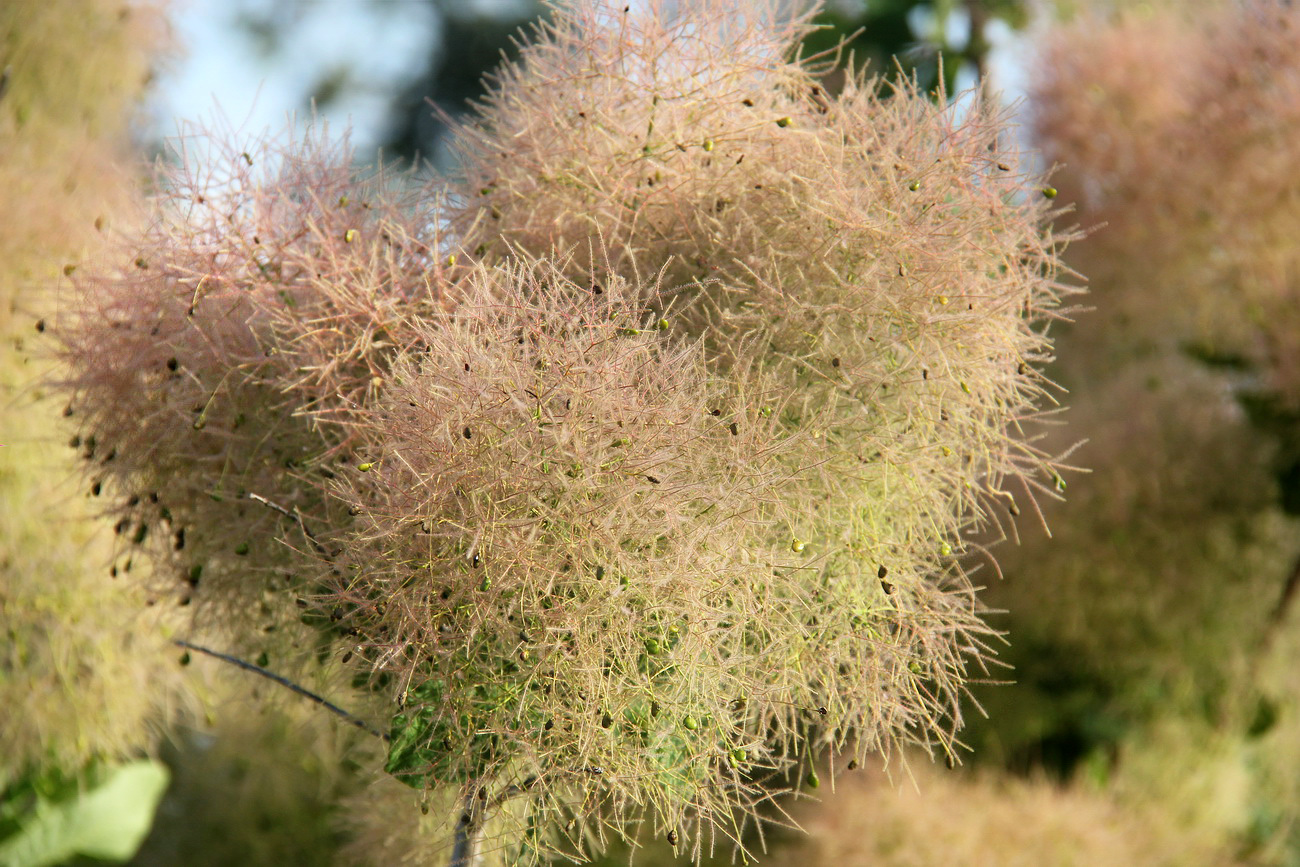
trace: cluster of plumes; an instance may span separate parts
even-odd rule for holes
[[[1053,531],[1051,540],[1025,535],[1021,545],[1000,554],[1004,577],[983,595],[987,605],[1010,612],[1006,628],[1013,638],[1009,661],[1021,671],[1016,688],[986,690],[980,697],[995,720],[1026,704],[1025,691],[1042,688],[1055,698],[1062,677],[1042,660],[1052,658],[1073,672],[1073,686],[1115,718],[1137,723],[1177,710],[1200,713],[1209,697],[1226,709],[1255,689],[1249,673],[1296,552],[1294,523],[1279,512],[1272,464],[1277,444],[1245,416],[1221,374],[1183,356],[1147,352],[1139,357],[1105,338],[1105,326],[1082,319],[1076,331],[1058,337],[1062,353],[1109,355],[1090,369],[1067,363],[1057,379],[1070,383],[1069,428],[1091,434],[1076,456],[1092,472],[1063,506],[1044,508]],[[1057,699],[1044,712],[1058,723],[1074,720],[1079,706]],[[1253,713],[1253,703],[1226,714]],[[1041,737],[1043,732],[1021,729],[1020,736]],[[1002,729],[1001,736],[1013,743],[1019,735]]]
[[[1044,863],[1068,867],[1102,864],[1118,867],[1241,867],[1247,862],[1202,827],[1188,827],[1171,819],[1158,800],[1126,802],[1088,782],[1064,786],[1053,780],[988,773],[988,768],[950,773],[917,762],[908,769],[913,782],[902,786],[882,772],[870,770],[843,781],[834,798],[819,804],[802,805],[793,812],[808,836],[786,842],[773,854],[776,863],[828,867],[966,867],[995,864],[1005,867],[1035,867]]]
[[[822,467],[852,513],[819,522],[850,538],[863,527],[911,550],[902,561],[933,554],[959,514],[978,516],[982,494],[1006,496],[997,483],[1040,458],[1009,444],[1004,431],[1041,391],[1032,365],[1045,359],[1045,341],[1026,324],[1042,320],[1056,304],[1055,239],[1040,229],[1047,207],[1003,139],[1004,119],[979,100],[959,122],[956,107],[934,104],[905,83],[883,94],[881,81],[852,75],[836,98],[822,91],[813,64],[786,60],[802,29],[798,20],[775,25],[759,9],[738,17],[713,2],[680,17],[626,17],[593,3],[558,18],[502,77],[475,125],[461,134],[459,156],[468,176],[452,217],[469,244],[488,258],[521,248],[539,255],[555,247],[572,257],[566,270],[577,283],[599,284],[607,271],[629,276],[663,272],[663,284],[680,289],[680,329],[704,337],[711,358],[724,367],[755,340],[806,420],[825,414],[831,448]],[[879,499],[883,486],[890,490],[890,521],[862,520],[859,503]],[[899,524],[898,501],[910,501],[911,520]]]
[[[1040,615],[1036,629],[1128,676],[1163,669],[1162,682],[1186,694],[1204,694],[1237,677],[1256,648],[1242,637],[1267,631],[1292,552],[1278,504],[1293,515],[1300,462],[1300,357],[1300,259],[1293,239],[1300,230],[1300,134],[1300,18],[1287,2],[1257,1],[1082,19],[1048,34],[1042,42],[1032,106],[1036,132],[1046,156],[1064,165],[1058,176],[1062,198],[1077,198],[1090,238],[1072,249],[1071,264],[1088,274],[1097,310],[1060,335],[1064,361],[1053,373],[1075,396],[1073,402],[1092,440],[1080,458],[1098,474],[1080,511],[1090,519],[1069,523],[1058,540],[1060,621]],[[998,604],[1042,610],[1028,581],[1018,589],[1012,581]],[[1036,573],[1051,552],[1031,544],[1014,558]],[[1142,587],[1140,606],[1120,601],[1111,588]]]
[[[823,92],[811,64],[787,60],[802,22],[775,23],[758,11],[733,16],[716,4],[697,5],[688,15],[632,16],[593,2],[559,14],[500,79],[477,119],[458,139],[465,178],[450,216],[466,249],[489,263],[558,251],[563,272],[588,296],[617,276],[659,292],[648,307],[672,310],[668,331],[700,340],[707,369],[736,383],[760,370],[782,430],[810,437],[788,467],[780,516],[753,515],[769,522],[767,542],[744,540],[759,563],[793,540],[810,556],[796,578],[815,617],[796,642],[787,623],[766,637],[767,670],[745,675],[791,680],[797,689],[752,690],[747,719],[788,755],[804,736],[839,746],[848,731],[867,732],[858,749],[878,749],[882,708],[899,708],[913,735],[947,741],[936,711],[953,716],[964,668],[951,640],[969,649],[975,604],[952,556],[990,502],[1015,514],[1020,505],[1003,481],[1034,482],[1025,469],[1044,465],[1032,446],[1008,436],[1041,391],[1034,365],[1045,357],[1045,340],[1031,326],[1056,305],[1055,240],[1040,229],[1047,204],[1002,141],[1000,119],[981,104],[959,123],[951,107],[934,105],[906,85],[884,94],[878,81],[854,76],[838,97]],[[900,688],[871,645],[896,628],[908,634],[922,689]],[[787,710],[827,707],[810,734]],[[805,657],[779,652],[815,637],[818,649]],[[733,697],[717,688],[712,700],[720,705]]]
[[[1085,489],[1049,518],[1058,531],[1049,546],[1033,539],[1001,559],[1007,577],[984,598],[1009,612],[1024,684],[1032,683],[1035,656],[1064,660],[1040,681],[1060,728],[1079,727],[1078,705],[1088,706],[1087,720],[1114,719],[1114,733],[1096,730],[1102,743],[1128,728],[1114,771],[1130,785],[1146,771],[1161,777],[1166,791],[1137,800],[1183,799],[1210,763],[1205,735],[1157,751],[1160,760],[1143,763],[1139,737],[1191,719],[1235,745],[1236,808],[1216,803],[1217,823],[1275,844],[1288,830],[1251,824],[1264,809],[1295,812],[1295,781],[1268,781],[1294,752],[1294,678],[1269,669],[1294,669],[1296,526],[1300,434],[1293,344],[1300,332],[1295,234],[1300,225],[1297,135],[1300,106],[1300,18],[1289,3],[1221,3],[1080,20],[1043,37],[1031,107],[1042,150],[1063,166],[1056,177],[1063,199],[1076,199],[1090,237],[1071,248],[1069,263],[1088,275],[1095,309],[1056,335],[1061,358],[1050,374],[1071,392],[1071,427],[1089,432],[1078,459],[1094,472]],[[1020,686],[991,701],[995,718],[999,700],[1026,705]],[[1060,699],[1060,684],[1074,680],[1074,702]],[[999,739],[1015,750],[1014,736],[1003,729]],[[1196,802],[1177,806],[1199,816]]]
[[[570,282],[548,261],[478,266],[469,277],[455,310],[414,325],[412,348],[398,359],[383,401],[356,420],[359,447],[371,470],[341,479],[341,494],[360,515],[335,563],[350,578],[336,599],[378,669],[398,673],[410,714],[390,755],[389,770],[414,785],[448,781],[527,789],[540,807],[582,812],[581,800],[596,791],[620,808],[648,799],[661,820],[685,834],[690,812],[711,822],[717,811],[758,797],[740,771],[766,759],[765,725],[775,713],[789,730],[800,710],[837,700],[805,679],[831,645],[845,641],[842,629],[814,635],[805,622],[824,615],[807,591],[807,554],[794,553],[786,483],[808,456],[809,435],[783,429],[783,401],[755,376],[732,379],[710,373],[698,341],[683,340],[623,279],[611,276],[598,294]],[[860,672],[877,665],[904,668],[912,653],[903,642],[882,636],[875,649],[856,641]],[[905,722],[878,716],[907,710],[881,701],[856,726],[872,731]],[[877,589],[858,600],[863,616],[884,609]],[[807,633],[807,640],[791,646],[789,635]]]
[[[68,270],[79,299],[57,325],[57,337],[71,377],[69,410],[78,423],[73,445],[85,460],[92,494],[107,502],[128,559],[133,545],[146,548],[161,564],[156,595],[205,608],[200,620],[230,625],[237,635],[286,601],[293,606],[302,550],[310,550],[312,528],[292,519],[295,512],[332,524],[333,510],[321,487],[349,457],[346,428],[336,425],[325,432],[317,421],[376,398],[396,343],[386,326],[437,304],[439,272],[434,263],[433,203],[420,202],[379,177],[357,179],[349,150],[310,138],[279,150],[270,141],[248,147],[207,145],[198,138],[164,171],[150,226],[127,241],[119,268]],[[280,533],[287,520],[297,533]]]
[[[45,288],[69,256],[95,246],[94,214],[108,203],[121,207],[128,200],[111,167],[129,148],[127,121],[143,85],[151,56],[162,47],[160,18],[148,4],[123,5],[106,0],[62,0],[52,3],[13,2],[0,7],[0,61],[5,81],[0,107],[0,395],[0,633],[0,797],[4,798],[6,840],[21,817],[33,782],[56,775],[77,776],[92,762],[134,757],[154,743],[157,723],[178,699],[175,657],[150,618],[141,617],[142,601],[128,589],[105,581],[100,567],[107,552],[101,528],[87,521],[88,512],[68,478],[70,460],[60,443],[63,405],[42,395],[32,382],[49,369],[32,357],[40,337],[31,327],[54,308],[54,295]]]
[[[1300,19],[1284,0],[1256,0],[1191,11],[1176,8],[1160,13],[1119,15],[1113,22],[1087,17],[1044,40],[1039,65],[1043,72],[1033,94],[1036,132],[1047,155],[1066,166],[1061,191],[1079,200],[1085,221],[1101,226],[1090,239],[1085,254],[1098,270],[1089,273],[1099,287],[1098,306],[1125,317],[1145,339],[1197,344],[1215,357],[1243,359],[1257,368],[1263,385],[1300,407],[1300,258],[1293,243],[1300,226],[1297,166],[1300,154]],[[1147,286],[1142,292],[1112,291],[1109,287]],[[1187,301],[1187,285],[1197,285],[1195,304]]]
[[[773,789],[757,783],[832,749],[863,759],[908,740],[953,756],[968,666],[989,656],[980,609],[961,559],[969,530],[1065,485],[1023,429],[1044,389],[1045,325],[1059,302],[1057,239],[1041,227],[1050,205],[1005,142],[1003,119],[976,98],[964,112],[856,74],[840,96],[821,90],[815,65],[789,58],[807,22],[705,2],[677,14],[658,4],[637,13],[587,0],[559,9],[459,139],[467,180],[453,185],[445,219],[428,198],[394,199],[378,184],[355,184],[342,156],[310,141],[256,180],[261,153],[227,152],[228,176],[173,178],[127,268],[84,278],[82,307],[60,326],[84,448],[124,504],[120,527],[169,563],[185,600],[231,628],[304,611],[393,704],[387,771],[413,787],[458,791],[450,817],[461,836],[495,826],[519,858],[584,854],[640,816],[697,858],[718,838],[736,841]]]

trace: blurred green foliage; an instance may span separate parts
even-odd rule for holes
[[[115,765],[94,762],[79,774],[70,776],[53,766],[39,767],[0,794],[0,863],[12,867],[46,867],[64,862],[78,855],[106,861],[124,862],[135,853],[153,822],[155,808],[169,782],[167,767],[150,759]]]

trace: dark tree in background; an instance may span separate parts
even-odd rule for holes
[[[432,49],[423,75],[396,96],[393,106],[394,125],[383,152],[405,160],[425,158],[439,168],[446,168],[446,157],[440,153],[439,143],[446,129],[446,122],[432,106],[453,117],[463,115],[469,108],[470,102],[483,94],[483,77],[500,64],[503,54],[513,59],[518,52],[512,37],[548,10],[538,0],[521,0],[504,9],[469,8],[456,0],[430,0],[439,11],[442,24],[441,40]]]
[[[804,54],[828,53],[844,42],[843,60],[850,58],[888,75],[913,74],[927,91],[938,84],[941,56],[944,83],[949,93],[956,91],[960,73],[982,75],[990,46],[985,37],[986,24],[998,18],[1014,29],[1025,23],[1024,0],[842,0],[830,3],[815,19],[823,28],[804,41]],[[393,86],[388,130],[380,138],[385,159],[424,160],[443,172],[452,167],[440,143],[446,128],[445,118],[465,115],[472,101],[483,93],[482,80],[506,57],[516,57],[515,36],[549,11],[541,0],[517,0],[507,3],[468,3],[463,0],[413,0],[410,6],[432,6],[439,21],[438,36],[428,48],[423,69]],[[364,81],[345,67],[322,65],[310,97],[324,109],[351,91],[381,87],[383,82]],[[241,27],[272,57],[293,16],[245,17]],[[400,20],[386,4],[374,2],[372,14],[384,14]]]
[[[1025,0],[938,0],[932,3],[908,0],[851,0],[849,2],[829,3],[815,20],[826,28],[805,39],[805,50],[810,53],[833,50],[843,42],[846,55],[851,52],[858,64],[866,62],[877,71],[890,76],[898,73],[915,74],[921,86],[927,89],[937,86],[941,67],[945,87],[950,94],[957,90],[959,73],[966,69],[983,79],[986,59],[991,47],[986,37],[986,27],[997,18],[1015,30],[1026,22]]]

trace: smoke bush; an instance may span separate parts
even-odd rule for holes
[[[1123,16],[1113,25],[1088,17],[1045,40],[1040,63],[1043,73],[1034,94],[1035,127],[1048,155],[1069,167],[1061,189],[1080,199],[1087,221],[1103,225],[1087,245],[1090,274],[1099,287],[1099,301],[1143,339],[1197,345],[1199,353],[1248,362],[1261,372],[1264,386],[1300,407],[1299,355],[1294,240],[1299,219],[1295,171],[1300,124],[1300,25],[1290,4],[1276,0],[1256,0],[1197,13],[1175,10],[1147,17]],[[1188,285],[1197,286],[1195,302],[1188,302]]]
[[[780,494],[788,469],[779,456],[798,450],[802,436],[787,437],[761,389],[709,375],[698,345],[673,339],[645,318],[630,289],[615,277],[593,298],[542,262],[474,269],[455,311],[417,324],[414,349],[397,359],[385,398],[357,421],[372,470],[349,475],[340,493],[362,516],[341,556],[348,579],[336,598],[356,606],[346,621],[370,642],[376,668],[400,672],[404,702],[416,707],[390,753],[389,770],[413,783],[495,781],[535,789],[539,804],[569,800],[575,778],[599,777],[606,796],[621,803],[649,799],[679,828],[688,805],[711,819],[722,791],[743,802],[748,785],[736,769],[764,756],[763,718],[748,710],[775,696],[817,703],[786,666],[773,666],[770,619],[805,617],[809,602],[789,534],[771,526],[784,516]],[[785,662],[795,665],[818,649],[810,642]]]
[[[1070,250],[1070,264],[1088,274],[1097,310],[1056,335],[1062,359],[1050,373],[1072,392],[1072,420],[1089,431],[1090,442],[1079,455],[1095,475],[1050,547],[1031,541],[1002,561],[1008,578],[984,598],[993,606],[1024,613],[1009,625],[1026,662],[1055,655],[1067,665],[1044,671],[1039,695],[1052,695],[1056,733],[1086,731],[1088,762],[1104,755],[1118,787],[1135,803],[1166,802],[1192,827],[1224,829],[1262,849],[1290,845],[1290,829],[1257,821],[1270,810],[1291,816],[1298,800],[1294,780],[1274,773],[1294,752],[1294,604],[1300,420],[1294,351],[1297,330],[1297,111],[1300,106],[1300,33],[1292,4],[1254,0],[1240,3],[1167,4],[1164,11],[1085,19],[1047,34],[1042,41],[1032,105],[1037,135],[1048,158],[1060,162],[1061,198],[1077,198],[1091,237]],[[989,702],[995,718],[1002,700],[1021,708],[1034,698],[1010,692]],[[1040,727],[1023,735],[1020,749],[1051,746]],[[1215,795],[1232,794],[1211,807],[1196,784],[1215,779]],[[1016,750],[1017,735],[1002,729],[998,742]],[[1071,700],[1061,701],[1060,684],[1073,680]],[[1036,580],[1045,571],[1055,577],[1049,589]]]
[[[172,567],[181,599],[240,644],[263,641],[248,628],[303,618],[390,703],[388,773],[439,797],[461,840],[489,828],[519,859],[588,852],[641,816],[696,858],[719,837],[736,841],[772,790],[758,784],[831,748],[863,757],[910,740],[953,756],[968,665],[989,656],[979,605],[961,560],[968,531],[1065,483],[1023,430],[1047,384],[1035,370],[1051,352],[1045,329],[1062,291],[1045,198],[1005,145],[1005,119],[976,98],[967,113],[857,74],[837,97],[821,89],[816,65],[790,57],[806,23],[704,3],[675,14],[657,4],[637,14],[588,0],[560,8],[459,138],[466,179],[452,185],[444,218],[429,190],[406,197],[350,173],[345,154],[312,139],[285,152],[263,178],[251,171],[267,157],[231,147],[216,177],[181,166],[163,177],[155,224],[132,242],[125,267],[90,272],[59,333],[94,466],[122,500],[120,526]]]
[[[16,0],[0,9],[0,258],[0,481],[0,709],[0,811],[5,839],[31,819],[27,794],[47,778],[86,779],[88,767],[136,756],[156,742],[156,723],[183,701],[170,648],[132,590],[105,580],[106,536],[67,481],[71,462],[60,442],[63,404],[50,399],[34,384],[49,368],[33,358],[33,322],[52,313],[55,299],[46,287],[70,255],[97,245],[91,221],[106,202],[121,207],[129,199],[111,168],[128,150],[127,120],[140,93],[151,56],[166,45],[156,10],[149,4],[122,5],[101,0],[61,0],[52,4]]]
[[[373,398],[381,385],[394,338],[385,331],[399,307],[409,314],[438,303],[436,269],[432,271],[427,204],[397,198],[383,178],[357,179],[349,150],[311,137],[278,151],[270,141],[243,150],[231,143],[204,160],[182,148],[176,165],[164,168],[151,225],[127,240],[118,267],[80,270],[71,275],[80,301],[60,325],[59,340],[73,377],[68,384],[93,494],[112,498],[119,536],[150,551],[166,565],[158,592],[202,608],[200,622],[244,621],[286,594],[268,597],[267,589],[281,589],[295,558],[291,549],[275,541],[276,513],[242,498],[250,491],[328,522],[331,506],[319,489],[348,438],[341,426],[323,434],[315,418]],[[196,595],[200,581],[212,590]]]
[[[778,863],[828,867],[873,867],[888,865],[971,867],[994,864],[1006,867],[1027,867],[1047,863],[1063,867],[1103,864],[1119,867],[1175,867],[1240,865],[1244,862],[1202,827],[1189,827],[1171,820],[1161,801],[1118,801],[1112,792],[1082,781],[1068,786],[1044,778],[989,774],[987,768],[952,773],[919,764],[912,768],[916,784],[900,787],[879,770],[868,770],[844,780],[835,797],[819,805],[802,805],[794,812],[809,834],[784,845],[774,854]]]
[[[708,2],[683,15],[626,16],[589,3],[558,16],[501,76],[477,123],[462,132],[459,146],[468,177],[452,220],[483,256],[520,248],[541,256],[555,247],[572,255],[567,270],[579,284],[600,285],[609,271],[630,278],[659,271],[680,296],[674,330],[704,338],[712,362],[725,370],[743,343],[762,342],[764,364],[799,408],[789,421],[826,429],[822,464],[832,509],[844,505],[849,513],[815,520],[857,546],[905,575],[915,561],[925,572],[942,542],[980,512],[981,493],[1005,497],[999,482],[1040,458],[1005,436],[1041,391],[1032,367],[1047,351],[1042,336],[1029,327],[1055,306],[1055,243],[1039,226],[1047,204],[1033,192],[1000,134],[1005,122],[980,101],[963,120],[952,106],[935,106],[906,84],[882,96],[880,81],[855,76],[834,100],[818,84],[814,65],[785,59],[805,28],[799,20],[782,24],[754,11],[742,18]],[[889,516],[861,511],[879,503]]]
[[[1082,515],[1059,538],[1058,618],[1012,580],[1000,604],[1037,610],[1038,628],[1128,679],[1160,671],[1159,680],[1197,701],[1236,680],[1258,650],[1240,637],[1266,632],[1293,552],[1285,513],[1297,512],[1294,482],[1300,462],[1300,404],[1295,357],[1300,296],[1297,287],[1297,136],[1300,120],[1300,28],[1290,4],[1261,0],[1191,13],[1178,7],[1153,15],[1121,15],[1111,22],[1088,17],[1047,36],[1042,47],[1032,114],[1046,155],[1063,163],[1062,196],[1078,196],[1084,220],[1099,227],[1073,251],[1072,263],[1089,274],[1099,311],[1059,337],[1069,350],[1054,373],[1070,390],[1094,437],[1083,458],[1100,477]],[[1018,558],[1036,573],[1050,553],[1031,543]],[[1141,587],[1138,607],[1107,590]],[[1225,583],[1241,589],[1225,600]],[[1086,562],[1067,552],[1088,550]]]

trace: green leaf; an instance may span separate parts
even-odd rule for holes
[[[157,806],[169,782],[169,774],[165,766],[151,759],[105,768],[88,784],[65,797],[52,800],[45,797],[38,798],[16,832],[0,842],[0,863],[6,867],[40,867],[61,863],[79,855],[105,860],[123,862],[133,857],[150,829]]]
[[[384,770],[408,786],[418,789],[427,788],[431,781],[430,770],[440,766],[445,758],[442,752],[429,747],[429,743],[437,736],[438,730],[434,708],[424,707],[411,714],[396,714],[392,720],[388,754]]]

